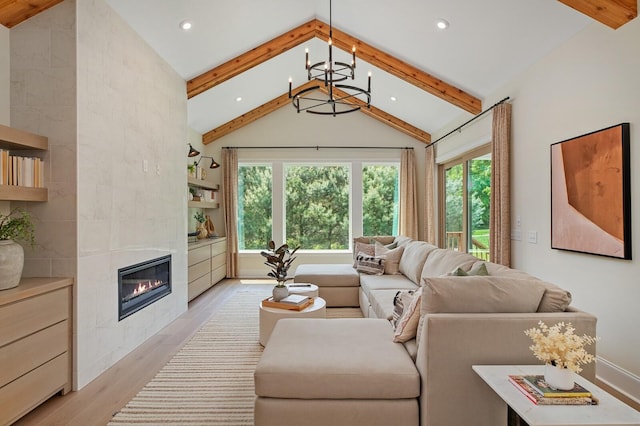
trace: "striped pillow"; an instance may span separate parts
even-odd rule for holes
[[[364,253],[360,252],[356,257],[356,270],[363,273],[373,275],[382,275],[384,272],[385,263],[385,259],[382,257],[369,256]]]

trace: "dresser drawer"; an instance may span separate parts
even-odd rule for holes
[[[189,266],[188,271],[188,283],[192,282],[210,272],[210,263],[208,259],[201,262],[191,266]]]
[[[66,287],[58,290],[29,298],[4,306],[0,310],[0,347],[5,345],[22,337],[33,333],[54,324],[62,321],[68,318],[69,308],[69,291]]]
[[[211,254],[210,246],[206,244],[206,246],[195,248],[188,251],[188,265],[191,266],[201,262],[210,258]]]
[[[194,298],[199,295],[210,287],[211,287],[211,274],[207,273],[206,275],[193,281],[188,284],[188,301],[190,301]]]
[[[42,402],[49,397],[68,386],[69,378],[69,364],[68,353],[64,353],[32,371],[13,381],[0,389],[0,406],[2,409],[0,412],[0,424],[10,424],[29,411],[33,406],[34,402]]]
[[[211,247],[211,256],[215,256],[226,252],[226,240],[222,241],[220,241],[212,244]]]
[[[213,270],[218,268],[221,266],[226,265],[226,253],[223,253],[211,258],[211,269]]]
[[[68,323],[66,320],[0,348],[0,387],[10,382],[36,368],[42,365],[48,361],[69,350],[69,334]]]

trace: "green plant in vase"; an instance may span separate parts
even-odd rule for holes
[[[273,297],[276,301],[280,300],[288,295],[288,290],[285,284],[287,277],[288,271],[295,259],[293,256],[300,247],[300,245],[291,251],[286,243],[276,249],[274,241],[273,240],[268,243],[269,251],[262,251],[261,255],[266,258],[265,264],[271,268],[271,272],[267,274],[268,276],[276,279],[277,283],[273,292]]]
[[[35,230],[29,213],[22,209],[16,208],[6,215],[0,215],[0,290],[16,287],[20,281],[24,264],[24,249],[18,244],[14,241],[23,241],[29,243],[32,247],[35,243]]]

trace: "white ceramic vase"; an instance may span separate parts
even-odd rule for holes
[[[274,302],[275,301],[279,301],[283,299],[289,295],[288,287],[284,286],[274,286],[272,294]]]
[[[24,264],[24,251],[21,245],[18,244],[11,240],[0,240],[0,290],[3,290],[15,287],[19,284],[21,277]]]
[[[561,390],[572,390],[575,384],[574,375],[575,373],[571,370],[567,368],[559,368],[555,366],[550,364],[546,364],[544,372],[544,378],[547,384],[552,387]]]

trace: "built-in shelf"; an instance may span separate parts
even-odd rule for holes
[[[213,191],[219,191],[219,184],[214,184],[210,182],[203,180],[191,178],[188,178],[188,186],[195,187]],[[192,208],[215,209],[219,208],[219,203],[214,201],[200,201],[190,200],[187,207]]]
[[[35,150],[44,151],[48,149],[48,138],[43,136],[2,125],[0,125],[0,149],[13,150]],[[43,202],[48,201],[48,192],[47,188],[37,188],[9,185],[0,185],[0,201],[28,201]]]

